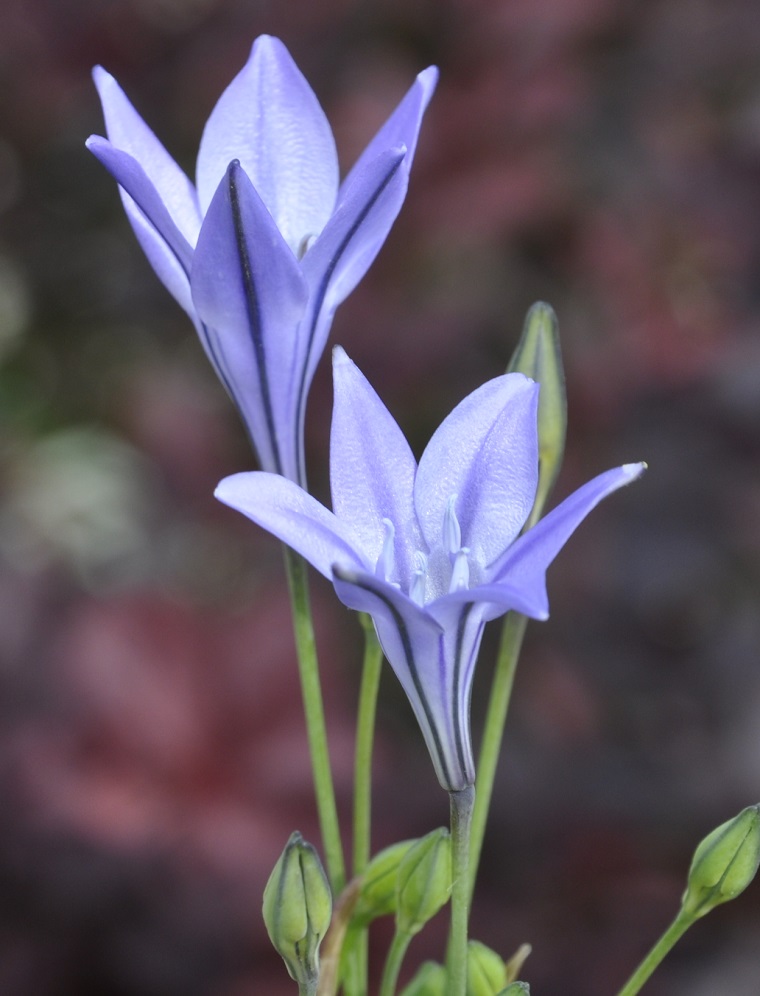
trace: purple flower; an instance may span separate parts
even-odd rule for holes
[[[544,572],[573,532],[600,499],[639,476],[645,465],[631,464],[602,473],[573,494],[521,536],[533,504],[538,478],[537,383],[520,374],[507,374],[489,381],[464,399],[440,425],[417,464],[403,433],[361,373],[340,348],[334,352],[335,398],[331,439],[332,512],[292,482],[268,473],[241,473],[221,481],[216,496],[286,542],[333,582],[338,596],[347,606],[371,614],[384,652],[407,693],[426,740],[441,784],[451,792],[473,784],[475,775],[469,726],[469,701],[475,663],[485,623],[513,609],[540,620],[549,616]]]
[[[137,113],[114,79],[99,66],[94,71],[109,138],[91,136],[86,145],[119,182],[125,211],[155,272],[193,321],[210,360],[242,416],[262,467],[305,485],[303,430],[307,392],[326,341],[334,311],[355,287],[379,251],[404,200],[422,117],[438,78],[435,67],[424,70],[339,186],[337,155],[331,129],[314,93],[280,40],[264,35],[255,41],[248,62],[223,93],[205,125],[197,160],[197,186],[193,185]]]

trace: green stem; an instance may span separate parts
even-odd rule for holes
[[[394,935],[386,960],[380,987],[379,996],[394,996],[402,963],[412,937],[408,932],[401,933],[397,931]]]
[[[653,947],[621,990],[617,996],[635,996],[640,990],[675,944],[692,924],[695,918],[680,911],[672,923]]]
[[[478,790],[473,809],[470,851],[470,860],[468,884],[470,901],[473,894],[480,858],[488,813],[492,796],[496,772],[517,663],[527,622],[526,617],[516,612],[510,612],[503,626],[477,768],[477,782]]]
[[[372,764],[377,698],[382,667],[383,654],[370,617],[362,614],[361,620],[365,636],[365,649],[359,698],[355,755],[353,829],[353,876],[359,876],[365,871],[371,852],[371,806]]]
[[[370,617],[362,613],[360,618],[364,629],[365,647],[358,710],[355,756],[353,825],[353,873],[355,877],[362,875],[368,863],[371,851],[371,810],[372,762],[377,698],[382,667],[383,655]],[[367,991],[368,949],[368,935],[366,927],[350,929],[346,939],[346,969],[344,980],[345,996],[363,996]]]
[[[329,754],[323,703],[308,585],[306,564],[302,557],[285,546],[285,562],[293,613],[293,621],[308,742],[311,757],[317,807],[328,875],[334,895],[339,895],[345,884],[345,868]]]
[[[447,961],[449,976],[448,996],[465,996],[467,981],[468,931],[470,893],[470,882],[468,870],[470,858],[470,836],[475,797],[474,785],[450,794],[452,865],[451,922]]]

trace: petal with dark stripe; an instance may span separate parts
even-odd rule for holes
[[[224,376],[252,436],[263,468],[297,480],[297,443],[294,426],[299,374],[303,361],[303,344],[300,337],[301,321],[307,301],[307,290],[297,261],[241,166],[233,161],[218,188],[205,217],[193,259],[191,281],[193,300],[200,320],[216,333]]]
[[[337,566],[333,569],[336,593],[347,606],[371,614],[383,650],[409,699],[427,745],[440,782],[449,791],[457,791],[474,782],[474,773],[469,716],[470,694],[475,661],[482,634],[483,624],[477,609],[472,606],[456,606],[443,626],[393,586],[368,573],[348,571]]]

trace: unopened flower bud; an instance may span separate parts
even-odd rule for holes
[[[448,973],[444,966],[434,962],[424,962],[409,984],[401,991],[400,996],[446,996],[448,984]]]
[[[293,832],[266,885],[263,900],[263,916],[272,944],[284,960],[290,976],[301,986],[314,988],[319,975],[319,946],[329,926],[332,913],[332,898],[329,884],[321,862],[315,848],[304,840],[299,832]]]
[[[687,887],[682,900],[682,912],[694,918],[703,916],[717,905],[735,898],[747,887],[755,876],[760,862],[760,805],[754,805],[744,809],[735,817],[712,831],[697,847],[688,875]]]
[[[449,831],[440,827],[414,843],[399,865],[397,881],[397,912],[396,917],[397,931],[411,935],[416,934],[442,907],[448,900],[451,889],[451,856]]]
[[[507,977],[506,968],[503,960],[497,953],[480,942],[471,940],[468,945],[467,982],[466,996],[494,996],[502,990],[507,984]]]
[[[539,465],[539,481],[533,512],[528,522],[532,524],[539,518],[547,497],[558,475],[564,452],[567,421],[565,380],[561,354],[556,314],[548,304],[539,301],[528,310],[521,338],[509,363],[508,372],[521,372],[540,384],[538,413]]]
[[[359,896],[352,914],[353,923],[364,926],[377,917],[396,912],[397,884],[397,876],[401,861],[416,841],[408,840],[390,846],[381,851],[371,859],[362,876]]]

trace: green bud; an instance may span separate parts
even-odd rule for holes
[[[390,846],[373,857],[362,876],[359,896],[352,914],[352,920],[356,925],[365,926],[377,917],[396,912],[397,881],[398,870],[402,860],[416,841],[408,840]]]
[[[468,946],[467,983],[466,996],[494,996],[504,988],[508,981],[504,961],[497,953],[480,942],[471,939]]]
[[[448,900],[451,889],[451,854],[449,830],[440,827],[415,842],[400,862],[397,879],[397,902],[396,925],[400,933],[412,935],[417,933],[442,907]]]
[[[737,897],[752,881],[760,863],[760,805],[754,805],[744,809],[735,817],[712,831],[697,847],[688,875],[687,887],[682,900],[682,913],[698,919],[716,906]]]
[[[564,452],[567,421],[565,380],[560,347],[557,319],[552,307],[539,301],[528,310],[521,338],[509,363],[508,372],[521,372],[540,384],[538,413],[539,465],[539,480],[534,508],[527,524],[532,525],[540,516],[544,505],[559,472]]]
[[[412,980],[401,992],[399,996],[446,996],[448,987],[448,974],[446,968],[442,965],[429,961],[422,964]]]
[[[263,916],[272,944],[284,960],[290,976],[301,986],[313,988],[319,976],[319,946],[329,926],[332,913],[332,898],[329,884],[321,862],[315,848],[304,840],[299,832],[293,832],[273,870],[264,891],[263,904]]]
[[[515,981],[497,994],[497,996],[525,996],[530,994],[530,988],[529,984],[521,981]]]

